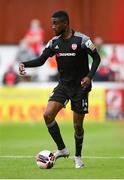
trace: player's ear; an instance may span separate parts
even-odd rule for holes
[[[64,25],[65,27],[68,26],[68,22],[66,21],[64,21]]]

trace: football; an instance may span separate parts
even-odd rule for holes
[[[42,169],[48,169],[52,168],[55,162],[55,157],[53,153],[51,151],[47,150],[42,150],[44,151],[39,152],[36,157],[36,162],[38,167]]]

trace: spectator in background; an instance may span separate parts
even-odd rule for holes
[[[118,56],[117,52],[117,48],[118,47],[114,46],[112,48],[112,53],[109,59],[109,64],[110,62],[109,66],[112,72],[113,76],[113,80],[116,81],[120,81],[121,80],[120,73],[121,66],[121,62]]]
[[[24,37],[20,42],[19,49],[19,53],[18,51],[17,58],[21,59],[23,59],[24,59],[24,54],[26,55],[26,51],[27,53],[27,57],[25,57],[25,59],[29,59],[32,55],[32,59],[39,56],[44,45],[44,36],[45,34],[40,22],[38,19],[33,19],[30,24],[29,30],[26,33]],[[23,57],[21,58],[21,54]]]
[[[34,19],[30,22],[30,26],[26,33],[24,37],[20,42],[19,47],[19,49],[16,56],[16,60],[19,64],[22,60],[27,61],[27,59],[33,59],[38,57],[41,53],[44,45],[45,33],[42,27],[41,28],[41,24],[39,20],[38,19]],[[38,70],[37,72],[32,69],[30,69],[28,73],[30,77],[31,75],[32,77],[32,81],[37,81],[38,79]]]
[[[23,40],[21,41],[27,41],[25,42],[29,45],[28,46],[36,56],[39,56],[41,52],[42,47],[43,49],[44,39],[44,31],[42,27],[41,28],[41,24],[39,20],[37,19],[33,19],[30,24],[30,27],[25,36]]]
[[[95,46],[96,44],[97,50],[98,50],[102,57],[106,57],[107,55],[105,48],[103,46],[103,39],[100,37],[96,37],[94,40]]]
[[[8,86],[12,86],[17,84],[19,81],[19,77],[17,73],[15,71],[12,65],[10,65],[8,69],[5,73],[3,77],[3,84]]]
[[[107,54],[105,48],[103,46],[103,39],[100,37],[96,37],[94,40],[94,42],[96,46],[98,52],[99,52],[101,59],[101,63],[95,75],[94,80],[95,81],[110,81],[112,79],[111,76],[111,74],[112,76],[111,71],[108,65],[109,64],[107,58]]]

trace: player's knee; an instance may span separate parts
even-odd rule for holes
[[[46,123],[49,124],[47,123],[51,122],[52,118],[52,116],[50,112],[46,111],[47,112],[44,112],[43,116]]]
[[[84,132],[84,130],[82,126],[74,124],[76,125],[74,125],[75,133],[77,136],[81,136]]]
[[[50,113],[46,111],[47,112],[44,112],[43,116],[45,121],[49,120],[51,117]]]

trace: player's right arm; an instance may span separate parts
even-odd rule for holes
[[[48,58],[53,56],[54,54],[54,52],[52,50],[52,40],[50,40],[46,46],[45,47],[45,48],[42,53],[38,58],[25,62],[21,62],[19,65],[19,69],[20,75],[25,75],[26,73],[25,68],[29,68],[41,66],[45,63]]]

